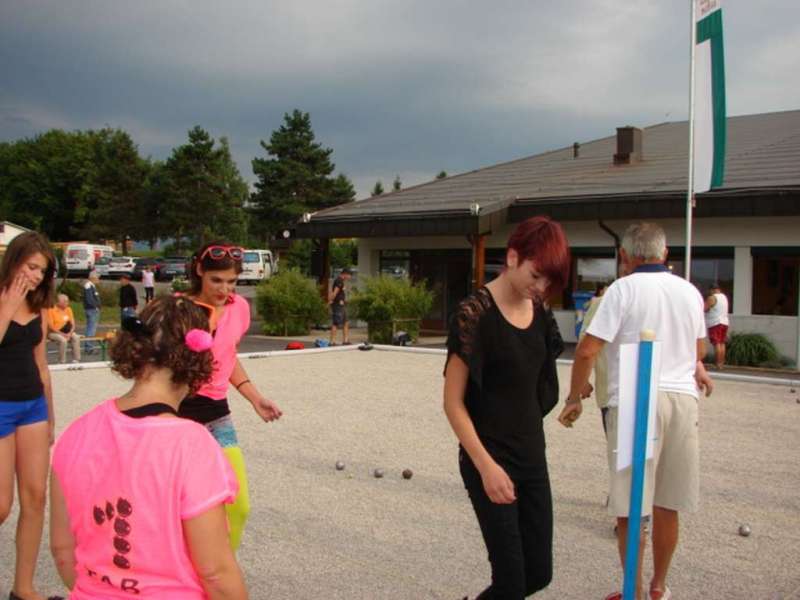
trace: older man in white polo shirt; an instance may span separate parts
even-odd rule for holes
[[[620,365],[620,348],[622,344],[639,342],[641,330],[652,329],[661,345],[661,364],[655,438],[654,459],[646,464],[643,515],[652,514],[652,528],[654,573],[646,596],[653,600],[664,600],[671,595],[666,583],[667,572],[678,541],[679,511],[697,511],[699,479],[698,430],[698,386],[710,395],[712,384],[703,367],[705,328],[702,296],[692,284],[672,274],[664,264],[667,254],[665,234],[661,227],[650,222],[630,226],[625,234],[620,252],[625,275],[610,286],[586,334],[577,347],[571,378],[571,389],[558,421],[570,428],[582,412],[581,392],[585,390],[594,361],[601,351],[605,351],[608,362],[608,425],[607,452],[610,470],[609,513],[618,519],[618,543],[621,559],[624,566],[629,507],[631,470],[616,471],[617,419],[620,368],[635,369],[635,365]],[[637,580],[637,598],[642,598],[641,561]],[[608,599],[621,597],[612,593]]]

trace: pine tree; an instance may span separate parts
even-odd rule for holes
[[[306,212],[312,212],[353,200],[355,193],[351,183],[344,174],[332,178],[335,166],[331,160],[332,150],[316,142],[309,114],[295,109],[291,115],[285,113],[283,125],[272,133],[268,144],[262,140],[261,145],[268,155],[268,158],[254,158],[252,162],[253,171],[257,178],[255,185],[256,190],[251,196],[252,214],[256,217],[260,231],[268,236],[273,235],[296,222]]]
[[[382,183],[379,179],[375,184],[372,190],[371,195],[373,197],[381,195],[384,193],[384,188]]]
[[[393,182],[393,191],[400,191],[402,187],[402,184],[399,175],[396,175],[396,176]]]

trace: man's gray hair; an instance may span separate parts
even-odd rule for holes
[[[666,250],[666,238],[665,233],[661,226],[654,223],[642,222],[629,226],[624,235],[622,242],[622,247],[629,256],[647,261],[658,260],[663,260]]]
[[[60,294],[57,294],[57,300],[60,301],[64,299],[69,300],[69,298],[66,294],[62,293],[58,293]]]

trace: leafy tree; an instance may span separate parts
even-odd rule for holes
[[[375,184],[372,190],[371,195],[373,197],[381,195],[384,193],[384,188],[382,183],[379,179]]]
[[[335,165],[331,160],[332,150],[317,143],[311,126],[310,115],[295,109],[291,115],[285,113],[283,125],[272,133],[268,144],[262,140],[260,145],[269,154],[267,158],[254,158],[252,164],[257,180],[255,184],[256,191],[251,196],[252,213],[256,218],[259,229],[267,236],[276,234],[299,219],[304,212],[311,212],[353,200],[355,195],[352,185],[344,175],[332,178]]]
[[[69,240],[74,232],[74,223],[83,221],[86,217],[86,206],[91,196],[95,167],[93,161],[90,139],[86,133],[52,130],[43,134],[4,145],[0,151],[0,209],[2,217],[23,226],[40,230],[54,240]]]
[[[243,211],[247,188],[232,160],[227,140],[222,139],[219,146],[215,148],[215,141],[205,130],[198,126],[188,132],[188,143],[174,149],[164,168],[165,201],[162,214],[165,223],[171,230],[176,239],[176,250],[180,251],[183,240],[187,238],[194,245],[199,245],[215,237],[229,237],[234,241],[243,241],[246,234],[246,216]]]
[[[402,184],[399,175],[396,175],[396,176],[393,182],[393,191],[400,191],[402,187]]]
[[[121,241],[126,252],[127,239],[146,238],[151,222],[145,210],[144,196],[149,164],[139,156],[138,149],[127,132],[108,129],[88,132],[94,168],[90,191],[86,201],[76,216],[83,221],[81,228],[82,237],[93,239],[112,239]]]
[[[436,179],[443,179],[447,177],[449,175],[445,172],[447,171],[442,170],[436,175]]]

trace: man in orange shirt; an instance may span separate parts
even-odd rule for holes
[[[62,363],[66,362],[67,343],[71,342],[73,353],[73,363],[79,363],[81,358],[80,335],[76,333],[75,318],[72,310],[69,304],[69,298],[63,294],[58,294],[56,305],[48,310],[48,339],[57,342],[59,346],[59,362]]]

